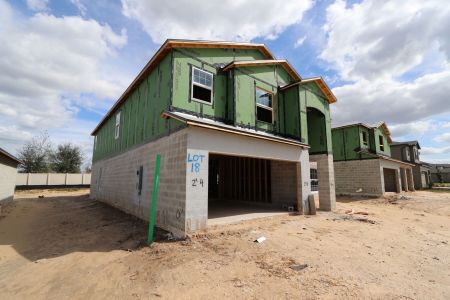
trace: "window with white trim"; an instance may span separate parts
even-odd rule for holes
[[[258,121],[260,121],[268,123],[273,123],[273,94],[269,92],[258,87],[256,87],[255,96],[256,94],[256,116]]]
[[[368,132],[364,131],[362,131],[362,139],[363,145],[367,146],[368,144]]]
[[[120,134],[120,119],[121,113],[120,111],[116,114],[115,123],[115,139],[118,139]]]
[[[200,102],[211,105],[213,104],[213,74],[195,67],[192,67],[191,90],[191,100]]]
[[[407,161],[410,161],[410,151],[409,147],[406,147],[405,150],[405,156]]]
[[[384,153],[385,148],[384,143],[384,139],[382,135],[380,135],[378,136],[379,140],[379,143],[380,151],[383,151]]]

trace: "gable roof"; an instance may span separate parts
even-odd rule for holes
[[[396,146],[406,145],[411,146],[417,145],[418,149],[422,149],[421,148],[418,141],[409,141],[401,142],[393,141],[391,144],[391,145]]]
[[[390,135],[390,132],[387,126],[386,122],[382,121],[375,124],[370,125],[363,123],[359,123],[349,124],[341,126],[333,127],[332,130],[336,129],[340,129],[350,127],[357,126],[361,126],[365,127],[369,129],[378,128],[382,127],[381,128],[386,136],[389,143],[390,144],[394,143],[393,142]]]
[[[281,65],[286,71],[289,75],[293,77],[296,81],[300,81],[301,77],[289,63],[287,60],[279,60],[274,59],[270,60],[262,60],[240,61],[233,61],[227,65],[223,68],[223,71],[227,71],[233,68],[244,67],[260,66],[275,65]]]
[[[382,121],[372,126],[374,128],[382,128],[382,129],[388,140],[388,141],[390,145],[393,141],[392,141],[390,132],[387,126],[386,122]]]
[[[0,149],[0,155],[2,155],[7,158],[17,163],[18,164],[22,164],[22,161],[17,158],[5,150],[1,148]]]
[[[287,89],[293,86],[305,84],[312,82],[316,83],[318,87],[319,87],[321,91],[326,97],[329,104],[331,104],[337,102],[337,99],[329,87],[323,79],[322,77],[313,77],[311,78],[301,79],[301,81],[286,85],[287,86],[281,87],[281,90]]]
[[[266,59],[272,60],[276,59],[264,44],[242,43],[218,41],[183,40],[173,39],[167,39],[136,77],[128,87],[102,119],[92,132],[91,135],[94,135],[102,126],[106,121],[138,86],[157,65],[170,51],[171,49],[180,48],[217,48],[240,49],[259,50]]]

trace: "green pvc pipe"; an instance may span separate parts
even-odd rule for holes
[[[155,222],[156,206],[156,202],[158,190],[159,179],[160,167],[160,162],[161,156],[162,155],[158,154],[156,156],[155,173],[153,186],[153,190],[151,206],[149,221],[149,225],[148,236],[147,244],[150,246],[153,241],[154,229]]]

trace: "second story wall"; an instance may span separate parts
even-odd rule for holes
[[[291,76],[279,65],[244,67],[234,68],[224,72],[221,68],[235,60],[258,60],[264,58],[259,51],[253,50],[231,49],[173,49],[173,95],[171,105],[171,109],[221,121],[227,124],[264,131],[275,134],[300,138],[299,133],[295,134],[287,133],[284,123],[285,119],[284,110],[292,111],[291,107],[285,108],[284,96],[278,88],[292,82]],[[206,76],[212,78],[212,82],[206,82],[213,95],[211,102],[197,101],[192,94],[194,87],[193,83],[194,69]],[[256,99],[258,92],[270,94],[271,103],[265,103],[271,107],[257,108],[258,104]],[[270,121],[261,121],[257,112],[270,113],[272,116]],[[295,105],[295,100],[288,99],[291,104]]]
[[[380,128],[370,128],[358,124],[339,128],[332,129],[333,149],[334,160],[338,161],[343,160],[352,160],[373,158],[374,154],[387,156],[391,157],[391,152],[387,136],[385,134]],[[364,153],[366,151],[367,151],[373,154]]]
[[[300,85],[299,91],[302,122],[302,136],[311,147],[309,151],[310,154],[332,154],[332,137],[331,128],[330,109],[329,104],[325,96],[317,85],[313,81],[305,84]]]
[[[372,141],[374,142],[375,146],[372,150],[375,150],[377,154],[388,156],[390,157],[391,155],[390,147],[389,142],[386,135],[384,133],[380,128],[373,128],[371,135],[373,135],[373,137]]]
[[[171,66],[171,56],[167,55],[149,75],[139,84],[138,88],[134,90],[116,111],[97,132],[94,138],[94,144],[93,161],[101,159],[120,152],[132,147],[158,138],[167,134],[183,125],[175,120],[166,120],[160,117],[161,113],[169,108],[170,98]]]

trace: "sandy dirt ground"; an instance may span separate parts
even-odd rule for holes
[[[450,192],[418,192],[378,199],[339,198],[336,213],[320,212],[315,216],[278,216],[247,221],[231,225],[212,228],[183,241],[160,240],[149,247],[143,245],[146,235],[146,224],[101,203],[89,200],[87,190],[73,191],[47,191],[18,193],[14,202],[2,210],[0,218],[0,299],[271,299],[450,299]],[[261,235],[268,239],[259,245],[253,241]]]

